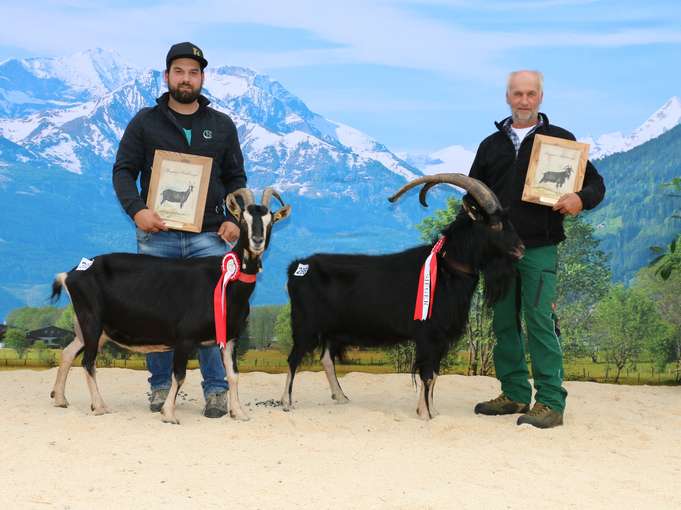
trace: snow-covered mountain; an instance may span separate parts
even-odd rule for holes
[[[604,134],[595,139],[589,135],[579,140],[590,144],[590,156],[592,160],[600,159],[611,154],[627,151],[661,135],[681,123],[681,101],[678,96],[674,96],[655,112],[640,126],[628,135],[624,135],[620,132],[616,132]]]
[[[237,125],[249,170],[258,181],[258,174],[266,173],[265,184],[314,196],[353,193],[350,183],[375,176],[366,173],[367,169],[377,167],[396,175],[402,180],[417,177],[420,172],[401,160],[382,145],[368,136],[350,127],[328,120],[309,110],[301,100],[290,93],[279,83],[248,69],[226,66],[207,70],[204,91],[214,107],[229,114]],[[43,107],[38,111],[16,111],[9,107],[0,118],[0,135],[60,166],[75,173],[109,173],[119,140],[127,123],[140,108],[150,105],[165,89],[161,73],[149,70],[135,75],[121,84],[114,81],[104,64],[115,70],[123,70],[120,75],[130,78],[135,70],[100,50],[74,56],[73,61],[62,59],[34,59],[4,62],[0,67],[0,78],[5,70],[21,66],[31,75],[29,90],[41,89],[34,83],[58,80],[71,91],[68,97],[81,97],[80,92],[86,93],[88,99]],[[328,181],[328,173],[320,172],[321,167],[345,174],[333,180],[333,185],[315,186],[314,182]],[[84,77],[65,82],[65,74],[75,74],[78,66],[84,67]],[[53,76],[49,71],[56,68],[62,72]]]
[[[594,160],[601,159],[611,154],[628,151],[663,134],[681,123],[681,98],[674,96],[655,112],[638,128],[628,135],[624,135],[620,132],[616,132],[604,134],[595,139],[590,136],[581,137],[579,141],[590,144],[590,159]],[[452,145],[431,153],[412,153],[400,152],[396,153],[401,159],[426,174],[431,174],[445,172],[457,172],[467,174],[476,153],[459,145]]]
[[[15,59],[10,59],[0,62],[0,116],[22,117],[35,112],[77,105],[111,91],[134,78],[138,71],[126,63],[113,51],[98,49],[92,49],[66,57]]]
[[[428,154],[416,153],[397,153],[401,158],[427,175],[451,172],[468,174],[476,153],[459,145],[452,145]]]

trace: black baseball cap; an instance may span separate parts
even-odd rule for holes
[[[202,70],[206,67],[208,63],[206,59],[204,58],[202,50],[195,45],[189,42],[183,42],[172,45],[166,56],[166,69],[169,69],[173,60],[179,58],[190,58],[195,60],[199,63]]]

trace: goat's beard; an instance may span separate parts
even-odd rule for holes
[[[180,86],[187,86],[187,83],[180,83],[174,87],[169,84],[168,86],[171,97],[180,103],[185,104],[190,104],[197,100],[201,92],[202,88],[201,86],[195,89],[191,88],[191,84],[188,91],[186,88],[184,90],[180,89]]]
[[[484,298],[487,305],[492,306],[503,298],[507,293],[516,278],[517,272],[515,265],[511,257],[496,258],[491,261],[484,267],[482,271],[484,279]]]

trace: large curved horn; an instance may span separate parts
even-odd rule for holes
[[[244,210],[248,205],[255,203],[254,195],[250,189],[246,188],[240,188],[230,193],[234,198],[239,197],[243,200],[243,206]]]
[[[270,187],[266,187],[263,192],[261,204],[269,209],[270,207],[269,205],[271,197],[273,196],[280,202],[282,206],[286,206],[283,200],[277,191]]]
[[[394,202],[401,197],[404,193],[413,188],[422,184],[426,184],[419,194],[419,199],[422,205],[427,207],[426,198],[427,192],[433,187],[438,184],[452,184],[460,187],[466,190],[489,215],[501,208],[500,202],[496,196],[485,184],[478,180],[462,174],[454,173],[441,173],[418,178],[408,183],[389,198],[389,202]]]

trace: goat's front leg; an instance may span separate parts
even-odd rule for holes
[[[250,419],[248,415],[241,406],[238,395],[238,373],[236,365],[236,360],[235,351],[236,343],[235,339],[231,339],[227,343],[223,353],[223,362],[227,376],[228,383],[229,387],[228,391],[229,395],[229,409],[231,417],[239,420],[246,421]]]
[[[438,375],[436,371],[433,375],[432,381],[429,386],[429,392],[428,401],[430,413],[432,417],[439,415],[439,413],[436,409],[434,403],[434,388]]]
[[[426,421],[431,419],[432,417],[430,410],[429,398],[431,394],[431,390],[430,388],[433,382],[433,379],[424,379],[422,376],[421,381],[418,403],[416,412],[419,418]]]
[[[327,344],[321,359],[330,387],[332,394],[332,399],[341,404],[348,403],[349,400],[341,388],[337,378],[334,361],[330,353],[330,346]]]
[[[164,403],[161,409],[162,422],[167,423],[175,424],[179,425],[180,423],[175,414],[176,404],[176,397],[183,382],[177,380],[175,373],[173,373],[172,378],[171,387]]]

